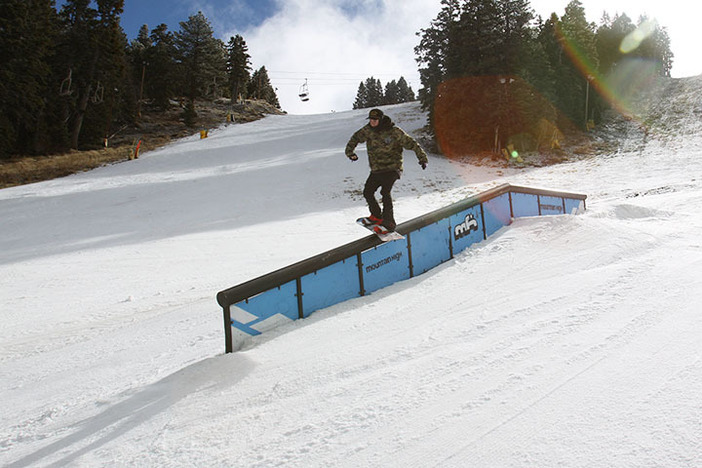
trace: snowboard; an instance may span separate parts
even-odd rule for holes
[[[374,233],[381,241],[385,242],[404,239],[404,236],[394,231],[390,231],[384,226],[372,223],[369,219],[364,217],[360,218],[355,221],[360,225],[364,227]]]

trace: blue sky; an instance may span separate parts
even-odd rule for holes
[[[122,19],[122,25],[129,38],[136,36],[142,24],[148,24],[150,29],[161,23],[166,23],[172,31],[178,30],[180,21],[186,21],[188,17],[201,11],[210,21],[217,34],[221,34],[232,29],[247,29],[258,26],[276,12],[276,5],[274,0],[205,0],[201,1],[191,0],[125,0],[125,9]]]
[[[360,82],[373,75],[384,83],[404,77],[416,93],[420,86],[414,49],[418,42],[417,32],[428,27],[441,8],[440,0],[126,0],[121,22],[129,38],[134,38],[144,23],[151,29],[164,22],[172,32],[179,30],[181,22],[200,11],[208,18],[217,37],[226,43],[234,34],[242,34],[248,46],[254,70],[266,65],[283,109],[294,114],[321,113],[351,109]],[[626,13],[635,23],[641,13],[655,18],[668,29],[674,54],[673,77],[681,77],[702,74],[702,63],[699,59],[699,38],[697,17],[689,12],[689,0],[581,0],[590,21],[599,23],[603,13]],[[553,12],[561,16],[570,0],[531,0],[531,7],[545,19]],[[310,101],[302,103],[298,97],[300,86],[308,80]],[[57,0],[59,6],[64,2]]]
[[[161,23],[165,23],[171,31],[178,31],[180,23],[200,11],[207,17],[218,34],[236,28],[246,29],[258,26],[277,11],[276,0],[125,0],[124,7],[124,12],[121,17],[121,24],[128,37],[134,39],[142,25],[147,24],[151,30]],[[66,0],[56,0],[58,9]]]

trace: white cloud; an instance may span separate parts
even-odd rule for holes
[[[278,13],[264,22],[260,27],[241,33],[248,45],[254,70],[265,65],[277,91],[283,109],[291,113],[323,113],[335,110],[347,110],[351,108],[360,82],[373,75],[384,83],[403,76],[417,92],[419,83],[414,51],[419,39],[415,33],[429,25],[440,9],[439,1],[428,0],[369,0],[363,1],[337,0],[281,0]],[[310,101],[302,103],[298,97],[299,88],[307,77],[310,93]]]
[[[419,41],[416,32],[428,27],[441,8],[440,0],[278,0],[278,12],[258,27],[244,31],[234,30],[224,36],[225,43],[233,34],[241,34],[247,42],[254,70],[266,65],[284,110],[294,114],[322,113],[351,109],[360,82],[371,76],[380,79],[384,84],[403,75],[416,93],[420,87],[414,50]],[[687,8],[681,0],[673,0],[663,3],[646,0],[620,0],[613,6],[611,0],[589,0],[583,3],[590,20],[599,23],[604,9],[612,13],[626,12],[635,22],[643,12],[656,19],[668,29],[675,58],[672,76],[690,76],[701,72],[696,49],[699,39],[694,23],[694,15],[684,14]],[[569,0],[531,0],[532,7],[545,18],[552,12],[562,15]],[[297,94],[306,77],[308,79],[310,98],[309,102],[301,102]]]

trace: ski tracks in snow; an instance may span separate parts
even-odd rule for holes
[[[399,384],[409,378],[412,390],[386,407],[366,394],[367,408],[392,408],[379,424],[362,429],[365,446],[350,445],[335,462],[345,466],[380,466],[390,464],[405,466],[515,466],[540,460],[586,467],[593,459],[593,447],[607,446],[607,437],[619,441],[599,456],[603,464],[618,457],[633,459],[632,447],[655,432],[655,427],[636,428],[635,419],[620,419],[621,408],[650,405],[672,381],[688,377],[694,385],[700,359],[688,354],[697,341],[691,332],[696,318],[684,286],[667,280],[676,261],[658,258],[659,243],[675,241],[675,237],[645,236],[640,225],[627,224],[629,209],[614,208],[612,216],[594,214],[579,219],[527,220],[460,257],[455,263],[427,279],[418,279],[404,297],[431,291],[432,308],[446,311],[441,316],[429,318],[424,328],[433,331],[422,341],[405,337],[408,344],[394,361],[387,358],[359,373],[364,385],[370,382],[369,374],[395,375]],[[451,304],[449,291],[441,291],[441,275],[456,268],[467,272],[466,288],[478,286],[472,300]],[[545,278],[530,277],[529,265],[537,261],[554,264],[553,288],[537,290]],[[589,432],[583,451],[561,451],[562,440],[572,436],[573,422]],[[599,250],[583,244],[598,242],[598,232],[619,229],[618,242]],[[471,269],[472,256],[493,255],[502,250],[493,268]],[[481,317],[480,303],[503,302],[504,316]],[[673,423],[660,438],[683,437],[679,444],[692,443],[694,434],[675,434],[681,425]],[[677,346],[649,350],[649,343],[656,343],[667,334],[677,337]],[[559,254],[559,248],[590,256],[588,262]],[[562,263],[591,266],[568,270]],[[509,268],[502,262],[510,262],[515,275],[503,275]],[[660,366],[669,366],[669,372],[652,372]],[[401,368],[420,368],[407,376]],[[595,429],[602,426],[612,428],[602,434]],[[651,216],[632,216],[636,220],[650,220]],[[542,263],[532,271],[547,272]],[[662,223],[671,213],[658,214]],[[622,297],[613,307],[611,297]],[[684,399],[692,406],[694,399]]]

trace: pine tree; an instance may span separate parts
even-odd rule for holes
[[[37,140],[43,138],[38,132],[45,130],[42,118],[45,112],[46,103],[58,91],[53,86],[51,70],[48,63],[53,54],[57,22],[56,12],[51,0],[3,0],[0,4],[0,81],[0,158],[6,157],[13,153],[29,153],[38,150],[41,145]]]
[[[545,63],[539,74],[539,80],[542,84],[539,89],[546,96],[556,105],[560,107],[558,88],[558,77],[560,73],[560,69],[566,65],[569,59],[562,46],[562,42],[557,32],[560,21],[554,12],[544,23],[539,26],[536,36],[536,45],[541,53]]]
[[[565,12],[557,25],[556,31],[559,35],[561,45],[567,53],[569,60],[563,64],[557,71],[557,83],[559,87],[559,100],[561,104],[561,110],[574,122],[580,122],[584,128],[590,116],[593,106],[585,100],[591,98],[589,91],[589,81],[595,77],[589,74],[596,72],[599,66],[595,37],[595,25],[587,21],[584,8],[579,0],[573,0],[565,7]],[[585,76],[580,70],[586,69]],[[584,114],[588,108],[588,116]]]
[[[78,148],[81,141],[97,145],[109,130],[115,104],[120,114],[122,108],[129,106],[126,90],[129,89],[125,58],[126,38],[119,23],[119,17],[122,13],[124,0],[97,0],[97,9],[90,8],[90,0],[67,0],[59,14],[62,28],[58,49],[62,62],[59,66],[70,79],[70,89],[64,93],[64,119],[69,125],[68,129],[71,148]],[[105,102],[110,104],[97,109]]]
[[[398,79],[400,80],[392,80],[386,84],[382,100],[382,104],[388,105],[414,101],[415,97],[414,93],[403,76]],[[373,107],[380,104],[369,103],[371,104],[364,106],[367,107]],[[367,93],[366,95],[366,102],[370,102]],[[380,84],[379,80],[375,85],[376,86]],[[368,89],[362,84],[363,85],[362,89]]]
[[[379,79],[375,80],[372,76],[366,80],[365,86],[367,90],[367,98],[366,107],[375,107],[383,105],[384,99],[383,88],[382,84]]]
[[[360,82],[357,92],[356,98],[353,104],[353,109],[360,109],[368,107],[366,104],[368,100],[368,93],[366,88],[364,82]]]
[[[599,71],[605,76],[609,74],[620,60],[622,59],[623,55],[620,49],[622,42],[626,36],[635,30],[635,27],[628,16],[624,14],[621,15],[617,14],[612,21],[607,14],[603,16],[601,24],[597,30],[596,35],[596,45],[598,57],[600,61]]]
[[[656,28],[651,37],[645,40],[651,42],[651,52],[650,57],[657,61],[659,65],[659,70],[662,76],[670,77],[673,64],[674,55],[671,48],[670,38],[667,29],[656,24]]]
[[[417,61],[426,68],[420,68],[420,78],[424,87],[420,96],[424,108],[429,110],[430,122],[435,128],[435,105],[441,88],[443,102],[442,107],[447,113],[455,112],[463,118],[475,119],[472,131],[484,132],[484,141],[494,141],[495,128],[517,128],[510,106],[518,105],[522,108],[527,109],[528,93],[515,93],[505,97],[510,88],[502,85],[507,78],[538,73],[531,59],[539,57],[538,49],[532,47],[534,34],[530,24],[533,14],[527,0],[444,0],[442,9],[430,27],[422,31],[420,44],[415,50],[419,57]],[[480,108],[480,117],[460,114],[465,111],[450,103],[467,104],[471,99],[476,103],[473,108]],[[456,118],[447,118],[446,122],[456,122]],[[483,77],[479,80],[467,79],[471,77]],[[475,141],[479,135],[471,135]],[[466,130],[454,129],[460,133]],[[468,89],[475,86],[479,89]]]
[[[147,67],[145,81],[145,95],[149,97],[157,108],[164,110],[169,107],[171,98],[175,98],[179,73],[178,72],[179,65],[176,60],[177,52],[174,33],[169,32],[166,24],[160,24],[151,32],[150,37],[152,45],[147,52]]]
[[[545,48],[540,39],[544,24],[539,16],[529,32],[529,39],[524,42],[523,49],[523,66],[519,74],[524,80],[532,85],[540,94],[548,99],[552,102],[555,102],[556,96],[554,89],[555,85],[554,71]]]
[[[529,65],[530,56],[528,54],[533,37],[533,30],[530,25],[534,17],[534,13],[530,6],[528,0],[498,0],[499,21],[500,27],[498,36],[503,40],[498,44],[501,51],[501,57],[506,67],[506,72],[515,75],[520,75]]]
[[[236,35],[237,36],[231,37],[227,47],[228,51],[227,71],[229,90],[232,101],[247,97],[246,92],[250,77],[251,66],[250,63],[250,56],[248,53],[248,47],[242,36]]]
[[[190,105],[187,116],[189,123],[193,124],[192,117],[195,100],[208,94],[216,96],[218,86],[225,82],[224,74],[226,66],[226,53],[223,43],[213,37],[213,31],[207,18],[200,11],[196,15],[190,16],[188,20],[180,23],[180,30],[174,35],[183,74],[183,91],[188,100]]]
[[[494,75],[506,73],[506,65],[504,61],[504,52],[499,46],[502,38],[498,36],[500,32],[500,22],[498,6],[495,0],[473,0],[463,3],[458,21],[453,23],[449,31],[449,41],[446,62],[447,77],[452,78],[466,76]]]
[[[138,84],[137,94],[138,98],[137,114],[140,118],[142,102],[144,98],[144,85],[146,74],[146,70],[148,62],[148,55],[153,46],[153,42],[149,36],[149,30],[147,25],[143,25],[140,29],[136,39],[131,42],[128,47],[127,52],[131,66],[133,82]]]
[[[126,53],[128,45],[127,38],[120,24],[120,19],[123,9],[124,0],[97,0],[99,19],[98,28],[101,45],[101,55],[96,77],[95,91],[90,98],[91,104],[87,113],[89,120],[84,130],[86,140],[102,145],[107,137],[114,132],[115,128],[134,121],[136,101],[134,91],[134,86]]]
[[[631,50],[626,52],[626,56],[641,58],[653,63],[657,63],[657,71],[660,76],[670,76],[670,71],[672,67],[672,63],[673,55],[670,49],[670,40],[666,29],[661,27],[657,21],[650,19],[643,15],[639,20],[636,28],[646,37],[639,42],[634,39],[628,47],[635,47]],[[626,45],[622,44],[622,48]]]
[[[392,80],[386,84],[384,94],[384,98],[383,103],[387,105],[401,103],[399,89],[397,82],[394,80]]]
[[[415,46],[416,61],[420,67],[419,71],[422,87],[419,95],[423,110],[429,110],[430,123],[433,119],[433,112],[432,108],[440,85],[447,77],[447,57],[449,53],[449,37],[456,26],[460,12],[460,0],[441,0],[442,8],[435,19],[431,22],[430,27],[421,30],[419,34],[421,38],[419,45]]]
[[[371,76],[359,84],[356,99],[353,105],[354,109],[368,108],[381,106],[386,103],[382,84],[380,80],[377,80]]]
[[[259,70],[255,71],[249,83],[248,95],[256,99],[264,100],[280,110],[280,106],[275,89],[271,85],[266,68],[263,65]]]
[[[411,87],[408,84],[404,77],[401,76],[397,82],[399,98],[399,102],[410,102],[416,100],[415,94]]]

